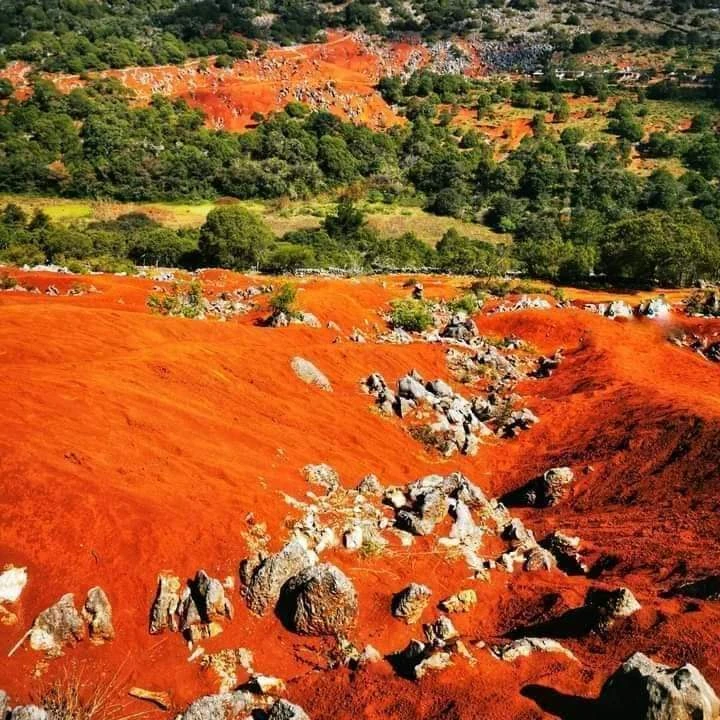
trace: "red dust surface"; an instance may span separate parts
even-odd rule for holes
[[[200,694],[218,690],[211,677],[186,660],[189,652],[178,634],[151,636],[146,629],[158,571],[170,570],[189,578],[201,567],[216,577],[235,576],[235,618],[220,636],[203,643],[208,652],[243,646],[254,651],[257,671],[286,679],[289,699],[304,706],[313,718],[522,718],[581,717],[609,673],[631,652],[640,650],[665,663],[694,662],[716,688],[720,687],[719,604],[666,599],[660,593],[680,580],[718,571],[720,416],[719,367],[666,341],[672,326],[693,324],[678,313],[666,324],[646,320],[612,321],[577,308],[510,312],[476,316],[481,332],[495,337],[516,334],[544,353],[564,348],[565,360],[549,379],[524,381],[518,389],[541,422],[517,438],[484,444],[475,458],[440,459],[409,436],[399,420],[374,413],[358,382],[374,370],[393,380],[414,366],[426,377],[450,379],[442,345],[334,342],[339,333],[324,326],[333,320],[346,336],[354,329],[384,328],[377,310],[407,293],[402,277],[300,281],[299,306],[321,318],[323,329],[257,327],[258,311],[225,323],[154,317],[145,306],[153,281],[97,275],[90,280],[101,293],[72,297],[0,292],[1,409],[5,427],[0,435],[0,562],[28,567],[29,582],[16,609],[18,624],[0,627],[0,685],[17,702],[26,702],[54,678],[70,672],[111,686],[128,713],[148,711],[148,705],[126,698],[129,686],[170,692],[176,712]],[[472,612],[452,618],[479,661],[473,667],[463,661],[416,683],[397,677],[385,661],[354,673],[344,669],[323,672],[327,642],[289,634],[272,614],[260,619],[249,613],[237,590],[237,567],[247,550],[243,537],[250,515],[267,525],[277,548],[286,536],[285,519],[297,513],[283,500],[283,492],[302,499],[309,489],[299,470],[306,464],[323,462],[335,466],[347,488],[372,471],[386,484],[405,484],[429,472],[463,471],[489,495],[498,496],[552,466],[570,465],[579,477],[570,500],[551,509],[513,511],[539,536],[555,528],[581,536],[588,564],[610,557],[596,578],[569,577],[557,571],[510,574],[494,571],[489,582],[468,580],[467,565],[437,550],[431,538],[419,538],[409,549],[394,543],[380,558],[329,549],[323,557],[343,568],[358,589],[362,616],[351,638],[360,646],[370,642],[384,654],[401,648],[421,632],[390,617],[390,596],[412,580],[430,585],[435,601],[464,587],[475,587],[480,601]],[[560,639],[579,659],[539,654],[509,664],[495,659],[472,642],[492,642],[518,627],[530,627],[581,604],[589,586],[629,586],[644,608],[602,636]],[[113,604],[117,638],[102,647],[83,642],[49,663],[25,645],[10,659],[4,657],[41,611],[69,591],[80,601],[91,586],[102,585]],[[328,394],[297,380],[289,366],[294,354],[311,360],[328,376],[335,390]],[[217,271],[204,277],[207,289],[244,287],[258,280]],[[41,274],[19,274],[29,284],[66,290],[79,278]],[[425,277],[426,295],[452,297],[459,282]],[[579,304],[592,296],[577,293]]]
[[[425,65],[431,58],[423,45],[401,42],[388,44],[370,43],[356,34],[329,33],[326,43],[269,48],[264,56],[236,62],[232,68],[215,68],[211,57],[203,70],[199,60],[180,66],[135,67],[98,73],[102,77],[114,77],[133,90],[140,102],[147,102],[156,93],[186,100],[191,106],[202,108],[207,115],[207,124],[218,129],[241,130],[256,124],[252,117],[255,112],[266,114],[282,109],[288,102],[297,100],[313,107],[321,107],[345,119],[379,128],[395,125],[402,121],[376,90],[375,85],[382,76]],[[21,97],[29,92],[27,81],[28,65],[12,63],[0,75],[9,78],[16,86]],[[62,91],[66,92],[85,83],[78,75],[55,74],[50,77]]]

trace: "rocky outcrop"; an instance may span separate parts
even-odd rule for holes
[[[639,651],[625,661],[616,672],[608,678],[601,691],[598,701],[601,717],[631,718],[641,720],[714,720],[720,716],[720,702],[715,692],[695,666],[688,664],[674,668],[657,663]]]
[[[374,495],[379,496],[383,494],[384,488],[375,474],[369,474],[364,476],[357,487],[357,492],[358,492],[364,495]]]
[[[317,555],[298,541],[291,541],[279,552],[261,559],[255,567],[249,567],[247,560],[241,572],[241,578],[247,583],[246,601],[250,610],[259,615],[263,615],[276,604],[283,586],[289,579],[317,562]]]
[[[328,392],[332,392],[332,386],[327,376],[323,373],[313,364],[309,361],[296,355],[291,361],[291,367],[296,376],[304,382],[310,385],[314,385]]]
[[[35,620],[29,634],[30,644],[33,650],[43,651],[52,656],[62,655],[63,646],[82,640],[85,636],[85,624],[82,617],[75,607],[73,594],[69,593],[65,595],[54,605],[40,613]]]
[[[203,570],[199,570],[194,578],[182,592],[178,609],[179,619],[179,629],[192,641],[205,637],[210,637],[218,634],[219,630],[216,621],[224,619],[232,619],[234,611],[232,604],[225,594],[224,587],[220,581],[211,577]]]
[[[260,698],[244,691],[237,691],[204,696],[196,700],[184,711],[179,720],[237,720],[244,718],[257,708]]]
[[[432,592],[427,586],[416,583],[412,583],[401,591],[393,596],[392,605],[392,615],[403,620],[410,625],[418,622],[422,614],[429,603]]]
[[[320,564],[315,566],[306,568],[286,582],[282,588],[278,609],[279,614],[289,628],[301,634],[312,635],[340,635],[355,625],[358,613],[358,603],[357,594],[351,581],[335,566],[328,564]]]

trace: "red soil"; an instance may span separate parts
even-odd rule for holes
[[[151,316],[144,305],[152,281],[101,276],[91,280],[102,293],[69,298],[0,293],[2,359],[1,507],[0,562],[28,566],[30,578],[19,607],[19,624],[0,628],[0,652],[12,647],[39,612],[68,591],[80,598],[95,583],[105,588],[115,608],[116,641],[97,648],[85,641],[51,662],[40,680],[31,676],[42,656],[25,647],[0,663],[0,685],[20,702],[69,668],[93,680],[113,677],[121,699],[131,685],[170,691],[177,710],[202,693],[216,690],[209,676],[187,661],[188,650],[178,635],[149,636],[146,625],[158,570],[169,569],[189,578],[201,566],[216,577],[234,576],[246,550],[242,536],[248,513],[267,523],[276,546],[285,538],[284,519],[295,512],[282,500],[282,491],[301,499],[308,488],[299,471],[307,463],[327,462],[336,468],[347,488],[372,471],[386,484],[408,482],[430,472],[461,469],[489,494],[498,495],[554,465],[571,464],[580,478],[571,500],[553,509],[517,512],[539,537],[554,527],[581,536],[591,563],[605,553],[618,560],[595,581],[552,573],[493,573],[490,583],[467,580],[467,567],[434,551],[429,538],[367,560],[338,549],[324,556],[344,569],[360,591],[361,619],[353,638],[389,653],[420,633],[389,616],[390,595],[412,580],[430,584],[436,599],[471,585],[481,600],[474,611],[456,618],[457,628],[470,639],[490,641],[519,626],[532,624],[580,604],[589,585],[629,586],[644,607],[606,637],[562,640],[581,661],[540,654],[509,665],[478,649],[474,668],[462,663],[416,684],[397,678],[384,662],[353,675],[347,670],[318,673],[324,642],[288,634],[274,617],[254,618],[234,589],[236,616],[222,635],[203,644],[208,651],[243,646],[255,651],[257,670],[289,680],[289,696],[317,718],[535,718],[559,716],[583,705],[569,696],[595,697],[605,677],[631,652],[640,649],[665,663],[694,662],[716,688],[720,686],[719,608],[712,602],[691,605],[658,594],[685,576],[720,571],[714,549],[720,538],[717,510],[720,413],[720,368],[666,341],[669,326],[649,321],[614,322],[577,309],[514,312],[477,317],[482,332],[493,335],[517,334],[545,353],[564,347],[566,359],[550,379],[524,382],[520,390],[542,421],[517,439],[484,445],[476,458],[437,459],[406,434],[398,421],[370,412],[370,399],[359,391],[358,381],[375,369],[392,379],[414,366],[427,377],[449,378],[441,346],[333,343],[336,331],[296,326],[273,330],[254,326],[257,313],[225,324]],[[303,281],[299,305],[349,331],[381,324],[376,309],[406,292],[400,278]],[[335,392],[323,393],[298,381],[288,363],[296,353],[311,360],[330,377]],[[206,285],[234,288],[254,282],[227,272],[208,275]],[[78,278],[27,275],[31,284],[69,288]],[[425,279],[426,293],[445,297],[455,292],[447,280]],[[133,700],[128,713],[148,709]]]
[[[376,82],[384,75],[401,71],[410,63],[421,66],[429,62],[429,53],[420,45],[397,43],[370,47],[355,34],[329,33],[327,43],[294,46],[286,48],[271,47],[263,58],[237,62],[232,68],[220,69],[214,67],[213,58],[208,59],[208,69],[201,70],[198,60],[181,66],[138,67],[97,73],[103,77],[115,77],[134,90],[140,102],[147,102],[155,92],[187,100],[190,105],[203,108],[209,126],[231,130],[242,130],[253,125],[252,115],[257,112],[265,114],[279,110],[292,100],[299,100],[313,107],[322,107],[343,118],[378,128],[402,122],[375,89]],[[13,62],[0,76],[8,77],[18,88],[18,95],[22,97],[30,91],[25,80],[29,67]],[[50,77],[65,93],[84,84],[79,76],[55,74]]]

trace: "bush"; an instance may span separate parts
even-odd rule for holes
[[[448,305],[452,312],[463,312],[470,316],[479,309],[480,303],[477,295],[473,293],[468,293],[449,302]]]
[[[297,287],[289,283],[285,283],[272,295],[269,301],[269,306],[274,314],[278,314],[283,313],[288,316],[294,316],[297,311],[295,307],[295,303],[297,294]]]
[[[432,323],[432,314],[427,303],[421,300],[407,299],[396,300],[391,303],[391,320],[393,327],[405,330],[411,332],[421,332],[427,329]]]

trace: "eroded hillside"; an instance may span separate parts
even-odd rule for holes
[[[489,358],[459,374],[456,353],[478,353],[464,345],[416,337],[408,344],[393,342],[382,312],[412,291],[401,277],[300,281],[297,303],[321,325],[260,326],[268,314],[268,294],[236,293],[266,280],[213,271],[202,276],[205,295],[238,305],[225,322],[164,317],[148,311],[148,295],[172,293],[172,282],[135,278],[16,274],[21,283],[41,291],[2,293],[3,410],[0,559],[28,571],[28,583],[0,626],[0,648],[4,655],[15,646],[40,612],[71,592],[79,608],[89,587],[101,586],[112,604],[115,638],[100,645],[86,640],[62,646],[62,657],[50,658],[25,643],[0,663],[0,684],[15,704],[39,698],[53,679],[80,675],[88,685],[106,685],[125,713],[162,714],[144,701],[127,699],[132,687],[169,694],[170,717],[201,695],[219,691],[223,677],[205,666],[222,651],[250,650],[253,671],[284,680],[287,697],[315,718],[475,718],[494,718],[589,717],[604,680],[637,649],[672,666],[692,661],[716,688],[720,683],[716,602],[667,593],[681,583],[719,573],[712,551],[720,533],[717,519],[718,365],[667,340],[683,333],[717,333],[719,321],[686,317],[680,305],[663,319],[604,317],[584,307],[615,297],[569,291],[573,303],[492,301],[473,317]],[[380,657],[357,664],[334,638],[296,635],[270,610],[260,617],[247,607],[238,567],[259,548],[272,553],[300,535],[322,561],[338,567],[355,587],[359,616],[344,635],[359,650],[371,644]],[[408,432],[427,409],[385,413],[360,384],[378,372],[391,388],[413,368],[426,381],[441,379],[462,399],[487,398],[492,386],[539,419],[518,432],[499,432],[510,416],[489,415],[474,455],[456,451],[445,458],[422,433]],[[234,617],[217,620],[223,632],[189,646],[179,632],[148,633],[160,572],[190,580],[200,568],[223,583]],[[462,643],[449,653],[451,665],[416,679],[390,657],[423,636],[422,625],[444,615],[437,603],[463,590],[473,590],[477,599],[465,613],[448,613]],[[403,533],[425,511],[404,506],[420,477],[460,472],[486,500],[453,489],[449,515],[441,512],[427,532]],[[628,588],[641,607],[627,616],[587,622],[588,590]],[[573,480],[552,503],[512,502],[513,492],[558,466],[571,468]],[[392,616],[393,596],[413,582],[433,591],[418,624]],[[495,657],[511,640],[528,636],[556,639],[568,653],[536,651],[516,659]],[[535,544],[555,532],[579,539],[576,573]],[[431,301],[456,298],[466,281],[425,277],[424,296]],[[382,540],[353,545],[342,533],[368,517]],[[333,391],[302,381],[292,369],[298,356],[323,373]],[[338,473],[340,486],[311,484],[304,467],[326,463]],[[376,476],[387,496],[353,490],[368,473]],[[471,508],[472,533],[459,530],[461,502]],[[237,685],[249,680],[238,653],[231,653]],[[495,498],[506,499],[509,516],[499,516]],[[645,297],[624,297],[633,306]]]

